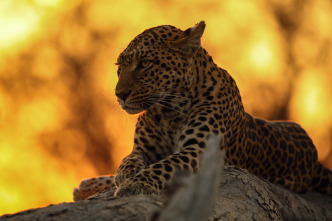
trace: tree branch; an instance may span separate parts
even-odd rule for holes
[[[177,173],[163,195],[140,195],[123,198],[113,197],[114,189],[104,191],[84,200],[73,203],[64,203],[43,208],[34,209],[0,217],[0,221],[19,221],[26,220],[65,221],[78,220],[82,221],[99,220],[112,220],[116,221],[125,220],[141,221],[139,220],[161,221],[170,220],[174,221],[233,220],[311,220],[332,220],[332,197],[313,192],[305,194],[297,194],[259,178],[245,170],[231,166],[227,166],[221,172],[222,158],[216,147],[219,141],[215,138],[208,143],[209,147],[201,162],[201,169],[197,175],[191,174]]]

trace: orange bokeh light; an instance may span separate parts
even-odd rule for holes
[[[213,57],[216,63],[230,72],[237,82],[243,97],[245,107],[250,114],[271,119],[280,118],[299,122],[312,137],[319,152],[319,159],[332,169],[332,163],[326,160],[332,151],[331,137],[332,119],[331,109],[332,91],[331,87],[332,33],[332,4],[329,0],[313,1],[301,5],[304,14],[294,14],[292,9],[297,9],[297,1],[255,1],[246,0],[232,1],[200,0],[175,2],[146,0],[140,1],[97,0],[93,1],[34,0],[10,1],[0,1],[0,199],[0,214],[11,213],[26,209],[72,200],[72,190],[82,179],[107,173],[114,173],[122,158],[131,151],[137,116],[128,116],[118,105],[113,92],[117,81],[115,61],[118,55],[135,36],[147,28],[163,24],[171,24],[183,29],[205,19],[207,26],[201,43]]]

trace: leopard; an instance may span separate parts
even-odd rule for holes
[[[74,201],[84,199],[104,189],[116,187],[114,196],[119,197],[141,194],[161,194],[167,183],[178,170],[196,174],[200,166],[200,159],[206,148],[206,141],[212,135],[221,136],[223,140],[219,148],[225,152],[224,164],[245,169],[258,177],[279,185],[296,193],[305,193],[312,190],[328,195],[332,195],[332,172],[318,161],[317,152],[312,140],[307,133],[299,124],[288,121],[270,121],[255,117],[245,111],[239,89],[233,77],[225,70],[219,67],[208,53],[201,45],[201,40],[206,24],[202,20],[194,26],[183,31],[171,25],[163,25],[151,28],[146,30],[134,38],[119,56],[116,63],[118,80],[115,90],[115,94],[122,109],[129,114],[139,114],[135,130],[133,151],[125,157],[119,167],[115,176],[103,176],[82,181],[79,187],[74,190]]]

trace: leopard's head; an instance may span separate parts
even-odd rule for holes
[[[193,78],[191,75],[192,63],[193,57],[201,46],[201,37],[205,28],[205,23],[202,21],[195,26],[183,31],[172,26],[160,26],[149,29],[145,31],[132,40],[125,50],[119,56],[117,61],[118,69],[117,73],[119,78],[116,86],[115,93],[122,108],[129,114],[136,114],[148,109],[155,104],[164,105],[165,99],[170,96],[177,96],[181,90],[185,90],[190,87]]]

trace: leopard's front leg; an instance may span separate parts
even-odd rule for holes
[[[119,187],[125,185],[125,183],[131,182],[139,172],[147,168],[151,164],[157,161],[162,158],[162,154],[156,150],[156,146],[165,146],[165,141],[163,141],[155,134],[157,133],[155,129],[151,127],[147,128],[146,123],[143,116],[139,116],[136,126],[133,150],[131,154],[126,157],[122,160],[121,164],[117,170],[117,173],[115,177],[115,184]]]
[[[74,201],[84,200],[93,195],[97,193],[106,189],[110,189],[116,186],[119,187],[121,184],[131,180],[135,177],[138,172],[148,167],[149,161],[146,159],[145,154],[139,146],[137,146],[137,142],[135,142],[133,152],[123,159],[123,160],[117,171],[117,174],[114,176],[103,176],[86,179],[81,182],[78,188],[74,188],[73,195]],[[139,131],[141,125],[137,124],[136,130]]]
[[[164,187],[166,182],[172,178],[176,169],[183,170],[188,170],[192,172],[196,171],[199,167],[201,153],[203,153],[205,149],[206,141],[209,135],[213,134],[218,135],[222,135],[218,127],[217,120],[203,121],[198,124],[193,124],[192,120],[188,120],[188,125],[183,126],[180,132],[180,134],[175,141],[178,147],[177,151],[174,153],[169,155],[163,159],[150,165],[146,168],[138,172],[132,179],[128,179],[119,185],[115,195],[118,196],[125,196],[139,194],[150,194],[154,193],[159,194]],[[211,121],[216,122],[216,126],[210,125]],[[193,117],[195,122],[197,115]]]
[[[135,147],[134,146],[134,151],[129,155],[123,159],[121,164],[117,170],[117,173],[115,177],[115,183],[118,187],[127,180],[133,179],[138,172],[145,168],[147,168],[147,161],[144,156],[144,155],[145,154],[140,151],[135,149]]]
[[[78,188],[74,188],[73,195],[73,197],[74,201],[78,201],[86,199],[91,196],[92,196],[101,191],[115,187],[114,178],[114,176],[98,176],[100,177],[87,178],[89,179],[82,180]]]
[[[203,151],[203,144],[201,148],[196,148],[192,146],[186,148],[182,151],[169,156],[167,158],[149,166],[149,167],[140,171],[133,179],[129,179],[125,182],[119,185],[117,191],[115,192],[115,196],[125,196],[141,194],[159,194],[164,187],[166,182],[172,178],[176,169],[182,170],[188,170],[191,172],[195,171],[199,166],[199,156]]]

